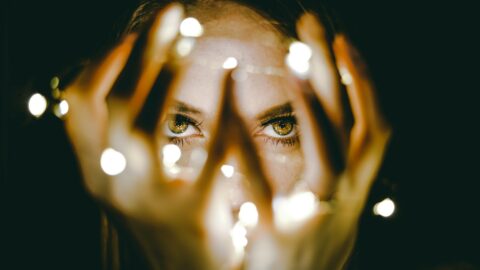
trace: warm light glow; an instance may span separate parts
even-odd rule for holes
[[[125,170],[127,162],[123,154],[111,148],[106,148],[108,149],[104,150],[101,156],[100,164],[103,171],[107,174],[112,176],[117,175],[121,173]]]
[[[301,42],[296,41],[291,44],[289,48],[289,52],[286,58],[286,63],[291,70],[299,76],[303,76],[307,75],[310,68],[310,64],[309,61],[312,56],[312,51],[309,46]]]
[[[179,147],[177,145],[173,144],[166,144],[162,149],[163,158],[163,162],[164,166],[169,167],[173,167],[178,160],[180,159],[181,155],[181,151]]]
[[[188,17],[190,18],[186,18],[181,22],[180,27],[180,33],[182,36],[189,37],[200,37],[203,33],[203,28],[201,24],[200,24],[198,20],[192,17]]]
[[[256,206],[251,202],[246,202],[241,205],[240,210],[238,216],[240,222],[246,227],[251,227],[249,228],[256,226],[258,222],[258,212]]]
[[[300,224],[308,219],[317,211],[318,207],[318,202],[315,196],[312,192],[307,191],[303,192],[299,192],[287,197],[276,197],[273,201],[273,207],[275,218],[275,222],[279,229],[288,229],[293,228],[297,225]]]
[[[182,38],[177,42],[176,47],[176,51],[179,56],[183,57],[187,56],[191,52],[193,48],[195,43],[195,39],[191,38]]]
[[[28,108],[31,114],[36,117],[40,117],[45,111],[47,107],[47,101],[44,96],[38,93],[36,93],[31,96],[28,103]]]
[[[225,177],[230,178],[234,175],[235,170],[233,166],[229,165],[222,165],[221,168],[221,170]]]
[[[51,89],[57,89],[59,85],[60,81],[58,77],[56,76],[55,76],[51,79],[50,84]]]
[[[233,69],[237,67],[238,63],[237,59],[233,57],[228,57],[224,62],[222,66],[225,69]]]
[[[248,243],[248,239],[246,237],[247,231],[245,227],[241,224],[238,221],[231,230],[230,235],[232,239],[233,244],[236,250],[242,250],[246,247]]]
[[[339,71],[341,78],[341,82],[345,85],[350,85],[353,81],[353,79],[351,75],[348,71],[348,70],[344,68],[340,68]]]
[[[393,201],[389,198],[387,198],[382,201],[374,205],[373,211],[375,215],[379,215],[383,217],[389,217],[394,213],[395,209],[395,205]]]

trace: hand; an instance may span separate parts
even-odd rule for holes
[[[157,155],[163,144],[154,139],[152,135],[139,128],[138,121],[149,93],[156,83],[157,78],[164,68],[169,50],[176,37],[180,22],[183,16],[182,8],[177,4],[171,4],[157,15],[149,29],[140,35],[130,34],[101,60],[88,66],[65,91],[65,97],[70,105],[70,111],[65,121],[66,131],[72,143],[81,167],[86,188],[105,208],[125,222],[145,252],[154,269],[216,269],[230,264],[234,248],[229,235],[231,224],[218,222],[218,216],[224,214],[223,198],[212,183],[218,171],[227,147],[224,143],[211,144],[206,162],[196,181],[188,182],[181,179],[170,179],[164,173],[162,163]],[[108,147],[123,154],[127,162],[125,170],[118,175],[107,175],[100,166],[101,156]],[[152,122],[156,124],[169,97],[165,88],[156,104],[160,104],[158,116]],[[222,134],[213,130],[212,142],[226,142]],[[226,72],[225,76],[224,93],[230,86],[230,74]],[[124,80],[123,73],[134,70],[136,77],[128,77]],[[219,106],[219,110],[224,111],[223,107],[230,102],[222,102]]]
[[[300,136],[306,164],[304,179],[308,190],[314,193],[321,202],[314,213],[305,221],[293,228],[283,228],[277,223],[267,230],[252,236],[248,249],[250,255],[246,263],[248,269],[343,269],[354,245],[359,218],[363,210],[372,184],[380,167],[391,132],[390,128],[381,115],[372,84],[367,75],[365,67],[356,51],[343,35],[337,35],[333,43],[333,56],[330,52],[330,45],[326,40],[324,29],[312,14],[304,14],[298,23],[297,28],[300,39],[311,47],[313,51],[309,76],[306,80],[298,79],[298,91],[293,91],[292,98],[301,132]],[[336,74],[340,74],[345,84],[353,118],[353,127],[348,127],[345,107],[342,103],[340,77]],[[274,214],[276,220],[284,213],[277,211]]]

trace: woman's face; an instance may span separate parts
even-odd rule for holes
[[[168,110],[168,116],[162,125],[163,133],[169,138],[170,142],[178,145],[187,157],[194,149],[205,145],[211,137],[211,129],[215,124],[225,73],[221,66],[227,58],[232,57],[238,59],[238,68],[234,82],[234,94],[239,113],[250,132],[252,140],[256,145],[269,181],[275,193],[288,191],[301,176],[303,165],[303,158],[299,141],[299,132],[290,100],[287,93],[290,84],[285,77],[274,72],[285,72],[284,59],[286,52],[281,36],[266,20],[250,10],[244,12],[227,12],[214,20],[210,19],[203,21],[204,35],[198,39],[192,52],[181,62],[175,85],[174,103]],[[226,163],[236,166],[238,160],[233,154],[226,158]],[[218,130],[222,132],[222,125]]]

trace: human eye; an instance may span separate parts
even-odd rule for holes
[[[182,145],[186,143],[190,143],[191,140],[195,138],[203,137],[203,134],[201,128],[202,123],[188,116],[181,114],[172,114],[167,117],[163,129],[164,133],[171,143]]]
[[[257,132],[257,135],[263,137],[267,143],[271,143],[275,145],[281,144],[283,146],[294,146],[298,143],[299,139],[298,133],[298,129],[295,117],[290,114],[284,115],[276,116],[261,123],[261,127],[259,132]]]

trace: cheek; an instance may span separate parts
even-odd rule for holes
[[[301,149],[297,148],[287,152],[277,153],[265,150],[263,150],[262,159],[263,166],[272,188],[274,194],[282,193],[286,193],[293,189],[294,186],[302,176],[304,165],[304,161]]]

